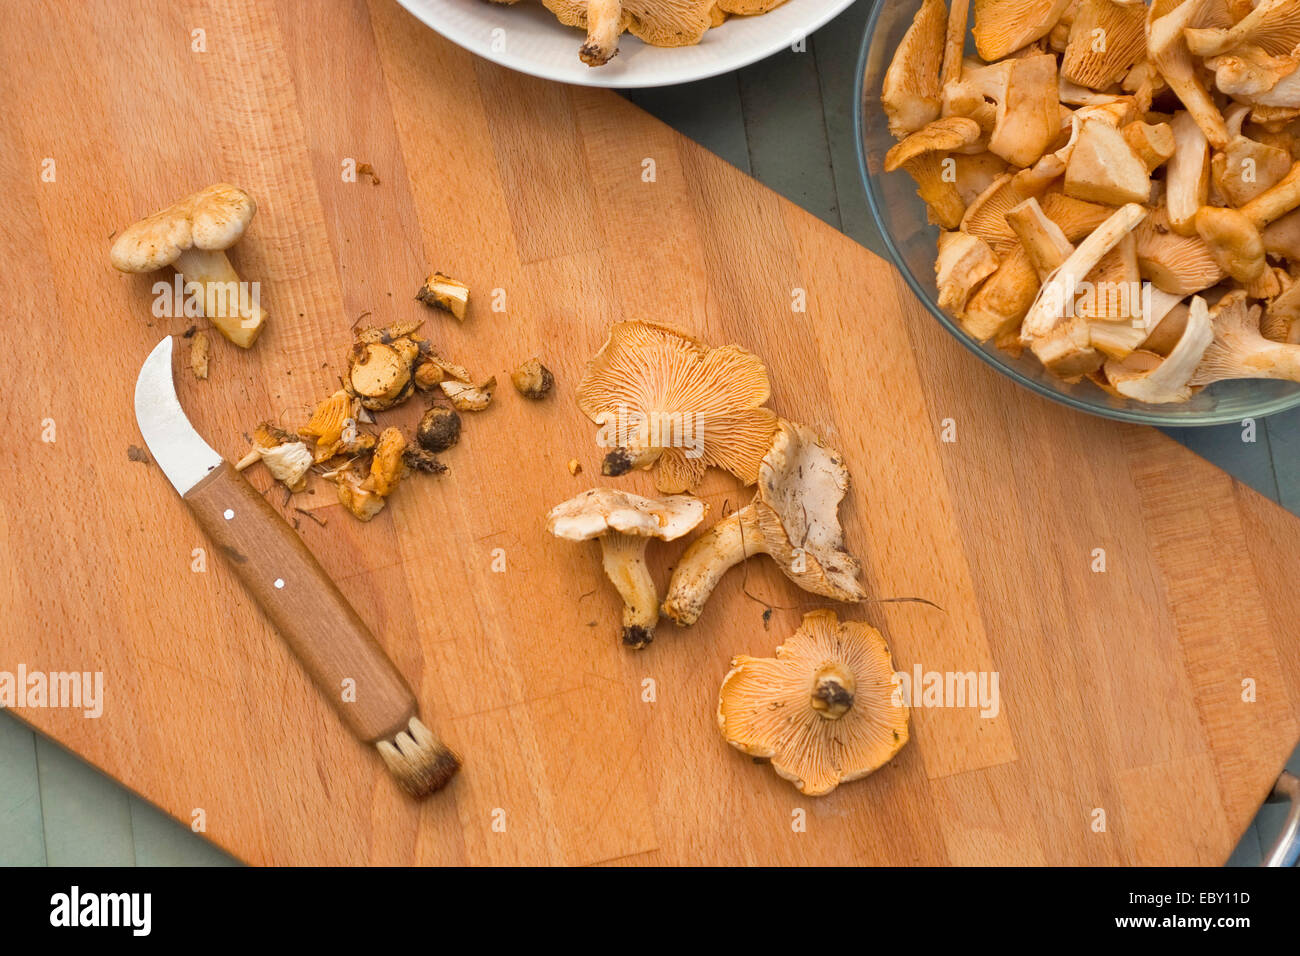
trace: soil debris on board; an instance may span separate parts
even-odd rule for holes
[[[152,464],[150,457],[145,450],[135,445],[128,445],[127,454],[129,460],[147,465]]]
[[[371,163],[364,162],[357,165],[357,172],[358,176],[368,176],[374,186],[380,185],[380,180]]]

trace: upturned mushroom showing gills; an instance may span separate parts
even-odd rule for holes
[[[834,611],[820,610],[806,614],[799,629],[776,650],[775,658],[735,657],[720,690],[717,718],[722,734],[730,745],[751,756],[770,759],[773,769],[805,794],[816,796],[831,792],[838,784],[864,777],[889,761],[906,744],[909,734],[909,708],[895,696],[894,665],[888,647],[878,631],[863,622],[839,621]]]
[[[553,508],[547,518],[547,529],[558,538],[574,541],[599,540],[606,574],[624,600],[622,642],[630,648],[641,648],[651,642],[658,617],[658,592],[645,560],[645,551],[650,537],[671,541],[689,532],[703,520],[708,505],[695,497],[681,495],[655,499],[607,488],[596,488],[585,492]]]
[[[709,466],[725,469],[749,485],[756,481],[760,461],[770,445],[776,422],[775,413],[763,406],[771,394],[767,371],[760,358],[734,344],[716,349],[670,327],[641,322],[615,323],[605,344],[589,364],[576,392],[580,409],[602,428],[597,440],[611,449],[601,467],[604,475],[619,476],[635,468],[656,468],[655,485],[660,492],[675,494],[693,490]]]
[[[181,274],[186,291],[192,282],[200,287],[203,313],[228,340],[243,348],[251,347],[265,326],[267,315],[250,287],[244,285],[225,254],[243,235],[257,208],[249,194],[231,184],[217,183],[131,225],[118,236],[111,249],[111,262],[120,272],[147,273],[171,265]]]
[[[718,582],[728,569],[754,554],[767,553],[787,577],[806,591],[847,602],[860,601],[867,595],[859,580],[862,564],[845,549],[837,507],[849,488],[848,472],[839,453],[827,448],[808,427],[783,420],[761,465],[756,495],[751,503],[719,522],[686,551],[673,573],[662,611],[681,627],[695,623]]]

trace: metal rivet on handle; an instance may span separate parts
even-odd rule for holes
[[[227,520],[233,519],[234,515],[234,511],[231,509],[226,509],[223,514],[224,518]]]

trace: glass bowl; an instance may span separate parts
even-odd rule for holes
[[[1051,377],[1027,351],[1021,359],[970,338],[938,305],[934,268],[938,227],[928,224],[925,204],[916,194],[914,182],[904,171],[883,172],[884,155],[894,143],[879,98],[882,81],[894,53],[920,5],[920,0],[874,0],[859,58],[856,89],[855,132],[859,166],[872,214],[895,266],[934,318],[976,356],[1028,389],[1070,407],[1104,417],[1158,426],[1206,426],[1259,418],[1300,406],[1300,383],[1264,380],[1239,380],[1216,383],[1182,404],[1154,405],[1112,396],[1087,381],[1072,385]]]

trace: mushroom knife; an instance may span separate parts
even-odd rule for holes
[[[159,467],[327,699],[332,700],[342,719],[360,740],[375,745],[389,770],[406,790],[419,798],[442,788],[459,769],[459,760],[418,718],[415,696],[359,616],[292,528],[245,478],[211,448],[191,426],[178,401],[172,375],[173,340],[169,335],[158,344],[144,363],[135,386],[135,411],[140,430]],[[355,681],[355,701],[343,700],[346,680]]]

